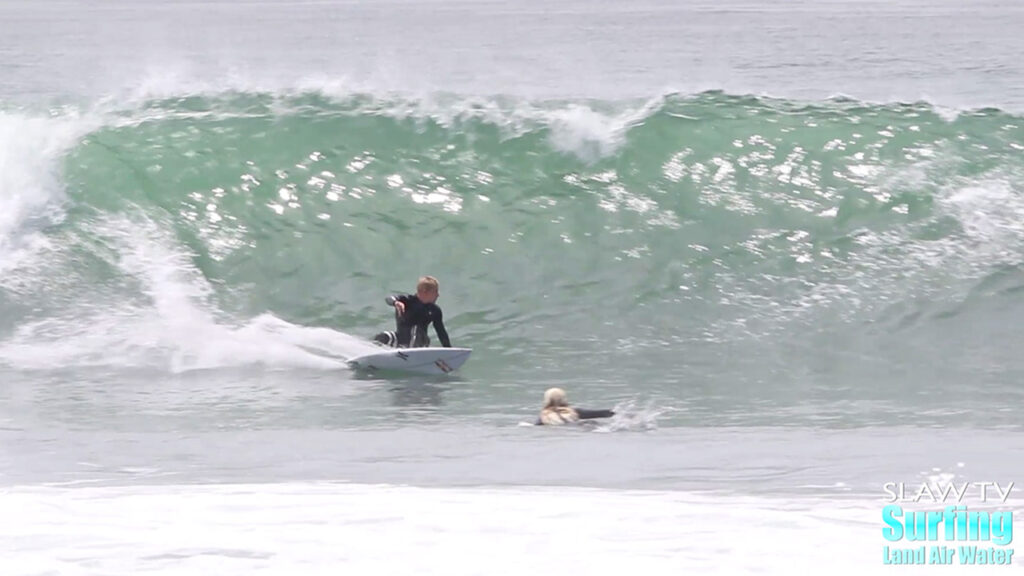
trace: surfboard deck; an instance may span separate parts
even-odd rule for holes
[[[448,374],[457,370],[467,361],[473,349],[464,348],[426,347],[424,348],[400,348],[396,349],[382,348],[380,352],[365,355],[350,359],[347,363],[350,367],[361,370],[384,370],[436,375]]]

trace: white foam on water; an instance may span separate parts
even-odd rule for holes
[[[0,286],[7,286],[17,281],[20,275],[13,272],[23,265],[31,266],[34,255],[47,246],[46,238],[37,231],[44,224],[59,221],[63,214],[61,205],[64,199],[64,191],[59,178],[59,161],[63,154],[97,122],[72,110],[50,116],[28,114],[15,111],[0,111]]]
[[[121,367],[158,366],[174,372],[248,365],[326,369],[345,368],[345,359],[377,349],[369,342],[336,330],[303,327],[281,320],[268,313],[260,315],[241,324],[229,321],[216,312],[212,288],[192,262],[188,253],[162,228],[145,216],[112,218],[97,225],[94,231],[108,242],[113,249],[115,263],[129,280],[139,283],[148,300],[145,304],[130,303],[114,307],[97,306],[89,302],[87,293],[70,317],[55,317],[19,325],[12,338],[0,343],[0,361],[18,368],[43,369],[54,366],[112,366]],[[92,315],[82,319],[82,310],[90,310]]]
[[[613,155],[625,143],[626,133],[633,127],[662,108],[665,104],[662,97],[650,99],[641,105],[612,113],[602,112],[585,105],[573,104],[564,108],[544,112],[545,121],[551,128],[550,140],[557,150],[573,154],[587,161],[594,161]]]
[[[516,575],[567,571],[584,574],[845,574],[856,575],[885,573],[880,503],[874,501],[728,496],[674,492],[564,488],[414,488],[401,485],[298,484],[99,487],[13,487],[0,494],[0,549],[5,549],[4,572],[7,576],[180,574],[257,575],[413,574],[454,576],[463,574]],[[898,574],[993,573],[990,565],[971,569],[955,566],[898,566]]]

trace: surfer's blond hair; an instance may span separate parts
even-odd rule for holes
[[[580,419],[576,410],[569,406],[566,393],[560,388],[554,387],[545,391],[544,398],[544,404],[540,416],[540,421],[546,425],[558,425],[576,422]]]
[[[421,290],[425,290],[429,292],[439,292],[439,282],[435,277],[427,275],[429,276],[424,276],[419,279],[417,285],[417,291]]]

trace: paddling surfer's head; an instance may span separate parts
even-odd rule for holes
[[[565,391],[560,388],[551,388],[545,391],[543,407],[540,416],[540,422],[545,425],[557,425],[579,421],[579,416],[576,410],[569,406]]]

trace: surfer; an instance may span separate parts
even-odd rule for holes
[[[610,417],[616,413],[612,410],[595,410],[570,407],[568,403],[565,391],[559,388],[549,388],[544,395],[544,404],[539,417],[535,425],[560,425],[568,423],[576,423],[582,420]]]
[[[388,295],[385,301],[388,305],[395,307],[396,331],[379,332],[374,338],[376,342],[392,347],[429,347],[431,341],[427,335],[427,325],[432,324],[443,346],[450,349],[451,343],[443,322],[441,309],[436,303],[439,293],[439,283],[435,277],[425,276],[418,280],[416,294]]]

